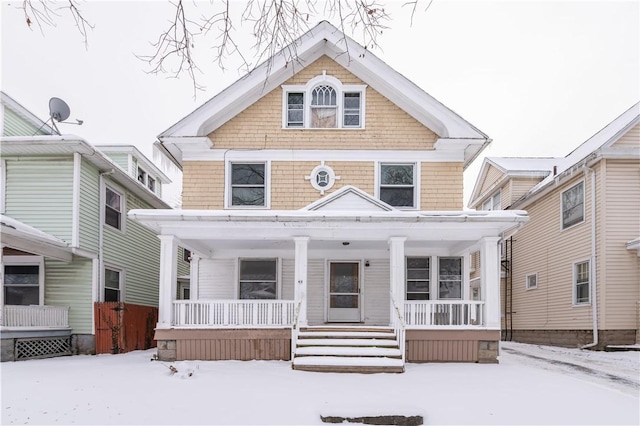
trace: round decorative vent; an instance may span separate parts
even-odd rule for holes
[[[305,177],[306,179],[310,180],[311,185],[322,194],[333,186],[336,180],[341,178],[336,176],[332,168],[323,163],[314,168],[309,176]]]

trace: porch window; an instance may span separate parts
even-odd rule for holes
[[[109,268],[105,268],[105,272],[104,299],[105,302],[118,302],[122,301],[121,292],[121,272],[117,270]]]
[[[40,265],[5,265],[4,270],[4,303],[7,305],[38,305],[40,296]]]
[[[489,211],[502,210],[501,203],[501,191],[498,191],[483,204],[482,210],[487,211]]]
[[[439,299],[461,299],[462,291],[462,257],[441,257],[439,260]]]
[[[122,213],[124,209],[123,202],[124,197],[121,194],[109,187],[105,187],[105,224],[120,230],[122,229]]]
[[[430,287],[430,257],[408,257],[406,260],[406,300],[430,300],[430,295],[429,289]]]
[[[408,207],[412,208],[416,206],[415,193],[415,164],[380,164],[380,174],[379,199],[392,206],[399,207]]]
[[[584,211],[584,182],[581,182],[562,193],[562,229],[565,229],[584,221],[585,212]]]
[[[266,206],[265,199],[265,163],[232,163],[231,168],[231,206]]]
[[[277,261],[274,259],[267,259],[253,260],[241,259],[239,267],[239,299],[276,299],[277,289]]]
[[[583,261],[585,262],[574,263],[574,304],[578,305],[583,304],[590,304],[590,261]]]

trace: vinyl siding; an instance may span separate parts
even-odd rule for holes
[[[495,167],[490,165],[488,168],[485,178],[481,185],[479,193],[483,194],[487,191],[503,176],[503,172]]]
[[[573,262],[588,260],[591,253],[590,203],[591,199],[590,179],[584,179],[583,174],[579,172],[574,179],[555,189],[545,197],[526,207],[531,219],[518,232],[514,240],[512,269],[513,273],[513,329],[590,329],[592,324],[591,319],[591,306],[573,306]],[[583,180],[585,184],[585,222],[561,231],[560,193]],[[525,290],[525,275],[538,273],[538,287],[533,290]]]
[[[238,298],[236,291],[237,287],[235,283],[235,269],[236,259],[201,259],[199,262],[199,299],[212,299],[233,300]]]
[[[95,166],[82,158],[81,167],[80,196],[80,215],[79,219],[80,225],[79,233],[80,239],[80,247],[97,253],[99,248],[100,204],[99,171]]]
[[[66,306],[70,307],[69,316],[69,324],[74,334],[92,334],[93,316],[92,289],[92,260],[76,257],[71,262],[62,262],[49,259],[45,259],[45,305]]]
[[[282,90],[279,86],[209,135],[216,149],[316,149],[393,149],[432,149],[438,136],[369,86],[366,90],[366,111],[365,129],[330,129],[326,130],[312,129],[282,129]],[[300,71],[285,83],[285,85],[304,85],[312,78],[322,74],[323,70],[329,75],[338,78],[344,84],[363,84],[363,82],[327,56],[323,56]]]
[[[43,135],[48,134],[48,133],[27,121],[10,108],[6,106],[3,108],[4,112],[3,132],[2,136],[20,136]]]
[[[623,136],[615,142],[612,146],[616,148],[631,147],[637,148],[640,147],[640,125],[637,125],[631,129]]]
[[[148,306],[157,306],[158,300],[159,265],[160,241],[155,234],[126,217],[126,213],[123,213],[123,220],[126,220],[125,232],[118,231],[104,224],[104,258],[105,266],[110,266],[124,270],[125,276],[125,295],[124,302]],[[126,191],[126,211],[133,209],[147,209],[151,207],[131,193]]]
[[[137,179],[137,172],[135,175],[132,170],[129,170],[129,153],[104,152],[102,153],[108,157],[123,170],[128,174]]]
[[[308,279],[307,291],[308,295],[307,302],[307,318],[310,325],[324,324],[325,320],[325,312],[326,300],[325,281],[324,277],[325,271],[325,263],[324,259],[309,259],[307,267]]]
[[[503,208],[508,207],[518,200],[532,188],[541,181],[540,179],[534,178],[515,178],[510,180],[510,192],[509,197],[503,197],[502,200]]]
[[[6,206],[5,211],[7,215],[70,243],[72,231],[73,179],[73,161],[71,156],[65,157],[19,158],[6,158]]]
[[[640,284],[639,258],[636,252],[627,250],[626,243],[640,236],[640,161],[606,160],[605,177],[606,182],[605,191],[606,203],[601,200],[599,204],[604,206],[604,214],[599,220],[605,233],[605,238],[601,240],[604,252],[603,278],[597,283],[606,296],[601,308],[601,328],[610,330],[615,329],[633,329],[637,327],[636,311],[640,296]]]
[[[372,259],[369,267],[363,266],[363,298],[364,320],[366,324],[387,326],[390,322],[390,268],[388,259]]]

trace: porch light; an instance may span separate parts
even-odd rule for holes
[[[349,243],[351,242],[346,241],[342,242],[342,244],[343,246],[347,246],[351,244]]]

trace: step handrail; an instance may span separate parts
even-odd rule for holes
[[[406,356],[405,351],[405,335],[406,325],[403,317],[397,305],[394,295],[392,291],[390,291],[390,298],[395,314],[395,319],[392,314],[392,324],[395,333],[398,340],[398,344],[400,349],[402,362],[405,363]]]
[[[295,351],[297,344],[299,329],[298,325],[299,317],[300,312],[302,303],[302,298],[299,299],[295,309],[294,320],[292,325],[291,348],[291,359],[292,364],[295,356]],[[292,366],[293,369],[293,363]]]

